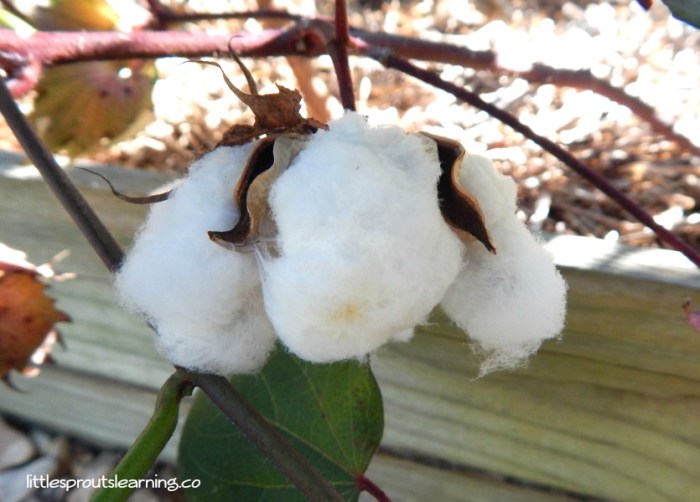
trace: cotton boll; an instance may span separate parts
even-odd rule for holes
[[[396,336],[401,337],[426,318],[458,273],[461,262],[462,244],[444,222],[438,206],[437,185],[439,170],[435,145],[425,138],[409,135],[397,128],[370,129],[359,115],[351,113],[331,124],[329,132],[319,131],[272,187],[270,203],[278,229],[278,257],[262,258],[265,307],[278,335],[291,351],[303,358],[315,362],[327,362],[364,356]]]
[[[470,244],[467,248],[468,261],[442,302],[445,312],[469,335],[485,358],[481,367],[481,375],[495,370],[514,368],[524,363],[527,358],[538,349],[542,341],[558,336],[564,323],[566,297],[566,284],[556,269],[548,252],[543,249],[523,224],[513,218],[490,229],[497,251],[496,255],[489,254],[478,243]]]
[[[251,147],[220,147],[194,163],[187,178],[179,183],[166,201],[154,205],[123,265],[116,276],[115,285],[122,301],[128,308],[143,313],[155,327],[158,333],[157,345],[161,353],[175,364],[199,371],[224,374],[254,371],[261,366],[274,343],[274,333],[263,311],[259,276],[254,256],[229,251],[210,241],[207,231],[230,229],[238,218],[238,211],[233,202],[232,193]]]
[[[516,210],[517,187],[513,179],[496,171],[489,159],[476,155],[467,155],[464,159],[459,174],[459,182],[461,186],[475,196],[478,201],[488,227],[496,225],[502,220],[511,218]]]

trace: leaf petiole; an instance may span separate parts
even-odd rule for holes
[[[133,484],[126,481],[143,479],[154,464],[162,451],[174,433],[178,420],[179,405],[183,397],[191,394],[193,388],[189,381],[189,374],[184,370],[178,368],[166,381],[162,386],[155,405],[154,413],[144,429],[112,472],[108,478],[117,481],[125,481],[125,487],[104,487],[92,498],[92,502],[121,502],[126,501],[134,489]]]

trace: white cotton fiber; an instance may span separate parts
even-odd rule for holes
[[[479,353],[484,357],[481,368],[481,375],[494,370],[514,368],[524,363],[539,347],[543,340],[558,336],[563,327],[566,301],[566,284],[554,265],[550,255],[515,216],[515,186],[511,179],[497,173],[486,159],[476,161],[464,160],[469,167],[462,172],[460,180],[464,187],[476,195],[484,212],[487,225],[497,251],[495,255],[488,253],[479,242],[467,245],[465,266],[441,303],[445,311],[473,340]]]
[[[460,185],[469,191],[479,201],[479,205],[489,228],[498,224],[502,221],[511,219],[516,211],[517,186],[512,178],[497,172],[489,159],[476,155],[468,155],[464,157],[459,175]]]
[[[443,219],[438,206],[437,181],[440,173],[435,144],[422,136],[410,135],[395,127],[370,129],[360,115],[350,113],[330,125],[330,130],[316,133],[274,185],[270,195],[270,203],[278,229],[277,257],[262,257],[265,307],[279,337],[292,352],[309,361],[324,362],[363,357],[393,338],[406,339],[415,325],[423,322],[457,275],[462,261],[462,244]]]
[[[219,147],[193,164],[187,177],[179,183],[166,201],[155,204],[114,281],[122,302],[131,309],[143,313],[154,326],[158,334],[157,345],[161,353],[176,365],[204,372],[227,374],[255,371],[261,367],[274,344],[274,332],[264,313],[259,274],[254,256],[225,249],[209,240],[207,232],[211,230],[229,230],[239,217],[231,195],[251,149],[249,145],[242,147]]]

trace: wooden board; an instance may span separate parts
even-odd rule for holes
[[[574,237],[558,237],[548,242],[570,285],[567,325],[562,341],[547,343],[526,369],[476,379],[476,363],[465,336],[444,322],[421,331],[410,343],[393,345],[378,352],[372,363],[384,395],[386,412],[385,452],[371,469],[376,481],[396,491],[399,500],[420,500],[409,493],[426,494],[437,500],[551,500],[583,495],[613,500],[700,500],[700,373],[700,335],[686,323],[680,305],[689,296],[700,306],[700,274],[677,252],[661,250],[635,250],[597,240]],[[73,253],[58,269],[78,272],[79,278],[52,286],[61,306],[75,321],[63,329],[69,350],[56,352],[60,364],[30,382],[18,379],[19,385],[32,391],[24,396],[0,389],[0,411],[121,448],[134,438],[150,413],[155,391],[172,369],[153,351],[151,334],[140,319],[122,312],[114,303],[109,277],[86,243],[39,179],[5,159],[5,170],[0,172],[0,241],[27,251],[34,262],[45,261],[64,248]],[[107,193],[101,181],[84,172],[74,172],[80,187],[122,243],[127,243],[144,215],[145,208],[126,204]],[[143,193],[166,180],[160,175],[100,167],[124,191]],[[175,446],[171,446],[166,456],[172,458]],[[554,495],[541,487],[553,487]]]

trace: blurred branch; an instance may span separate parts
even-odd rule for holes
[[[301,21],[305,16],[293,14],[282,10],[271,8],[259,4],[261,8],[253,11],[225,12],[210,12],[206,13],[188,12],[176,12],[164,6],[157,0],[147,0],[149,9],[156,20],[156,24],[161,28],[169,24],[177,23],[207,21],[215,21],[233,19],[246,19],[250,18],[263,19],[272,19],[294,21]]]
[[[119,245],[87,202],[73,184],[48,150],[36,135],[13,99],[4,79],[0,78],[0,110],[7,123],[27,155],[37,168],[53,193],[66,210],[106,266],[111,270],[115,270],[123,258],[123,253]]]
[[[332,21],[319,17],[303,17],[271,9],[234,13],[198,14],[176,14],[166,10],[158,11],[159,20],[166,23],[231,18],[269,18],[286,19],[297,22],[286,29],[275,29],[256,34],[241,32],[224,35],[214,35],[202,32],[171,32],[137,31],[130,33],[98,32],[38,32],[26,39],[9,30],[0,30],[0,67],[19,81],[28,66],[39,63],[46,65],[92,60],[139,58],[153,58],[175,56],[193,58],[209,56],[226,56],[229,44],[242,56],[254,57],[285,56],[293,55],[311,57],[337,52],[332,43],[336,29]],[[384,33],[376,33],[349,27],[349,42],[353,48],[370,47],[387,49],[398,57],[458,65],[520,77],[534,83],[548,83],[593,91],[625,106],[650,125],[653,131],[675,142],[685,151],[700,156],[700,147],[681,134],[674,131],[672,126],[659,118],[654,108],[585,70],[573,70],[559,69],[536,63],[526,70],[515,70],[501,64],[497,53],[490,51],[476,51],[446,43],[434,42]],[[31,85],[28,81],[23,83],[10,82],[14,95],[20,94],[14,89]]]
[[[338,84],[341,101],[344,109],[353,111],[356,109],[354,95],[351,71],[350,71],[348,55],[348,47],[350,43],[346,1],[344,0],[335,0],[335,33],[333,37],[327,45],[329,54],[332,60]]]
[[[25,39],[10,31],[0,31],[0,66],[7,60],[16,66],[19,60],[25,59],[27,64],[38,60],[43,64],[51,64],[100,59],[151,58],[167,56],[197,57],[228,54],[229,46],[242,56],[258,56],[298,55],[312,57],[326,53],[335,37],[344,38],[342,27],[343,11],[338,13],[341,25],[338,36],[334,24],[319,18],[306,18],[286,29],[268,30],[259,34],[241,33],[235,35],[211,35],[203,33],[143,31],[128,34],[107,32],[39,32]],[[664,242],[683,253],[700,267],[700,254],[674,234],[658,224],[632,200],[555,143],[536,134],[513,116],[483,101],[476,95],[460,87],[442,80],[435,74],[412,65],[400,56],[461,64],[475,68],[496,69],[540,81],[583,88],[582,82],[608,97],[628,106],[640,116],[651,123],[653,128],[696,154],[700,154],[700,149],[657,118],[654,109],[587,72],[559,70],[541,65],[534,65],[526,72],[517,72],[499,67],[496,55],[490,52],[472,51],[447,44],[441,44],[385,34],[373,34],[359,30],[350,30],[349,41],[356,53],[371,57],[453,94],[464,101],[480,108],[534,141],[588,180],[655,233]]]
[[[322,44],[313,44],[313,30],[296,28],[289,30],[269,30],[256,34],[244,32],[223,35],[183,32],[136,31],[131,33],[109,32],[37,32],[26,39],[10,30],[0,30],[0,63],[4,68],[5,61],[17,65],[22,61],[38,61],[45,65],[100,60],[129,59],[149,59],[176,56],[192,58],[228,54],[229,46],[243,56],[253,56],[257,57],[296,54],[316,56],[326,52]]]
[[[526,70],[516,70],[501,64],[498,54],[492,51],[476,51],[446,43],[434,42],[383,33],[377,33],[360,30],[351,30],[352,35],[369,46],[380,47],[390,50],[394,55],[406,59],[414,59],[438,63],[452,64],[499,73],[521,78],[533,83],[548,84],[585,90],[590,90],[628,108],[635,114],[650,125],[654,132],[676,142],[684,150],[700,157],[700,146],[694,144],[686,137],[674,131],[672,125],[665,122],[658,116],[655,109],[639,99],[629,95],[624,90],[596,77],[588,70],[572,70],[555,68],[535,62]]]
[[[584,164],[570,153],[552,141],[537,134],[511,114],[491,104],[484,101],[476,94],[454,84],[442,80],[438,74],[418,67],[403,59],[391,54],[387,50],[370,47],[365,47],[363,52],[368,56],[378,61],[387,67],[398,70],[442,90],[450,93],[461,100],[484,111],[534,142],[568,166],[595,186],[639,221],[649,228],[665,243],[682,253],[700,268],[700,254],[691,246],[675,234],[657,223],[650,214],[643,210],[638,204],[617,188],[601,175]]]

